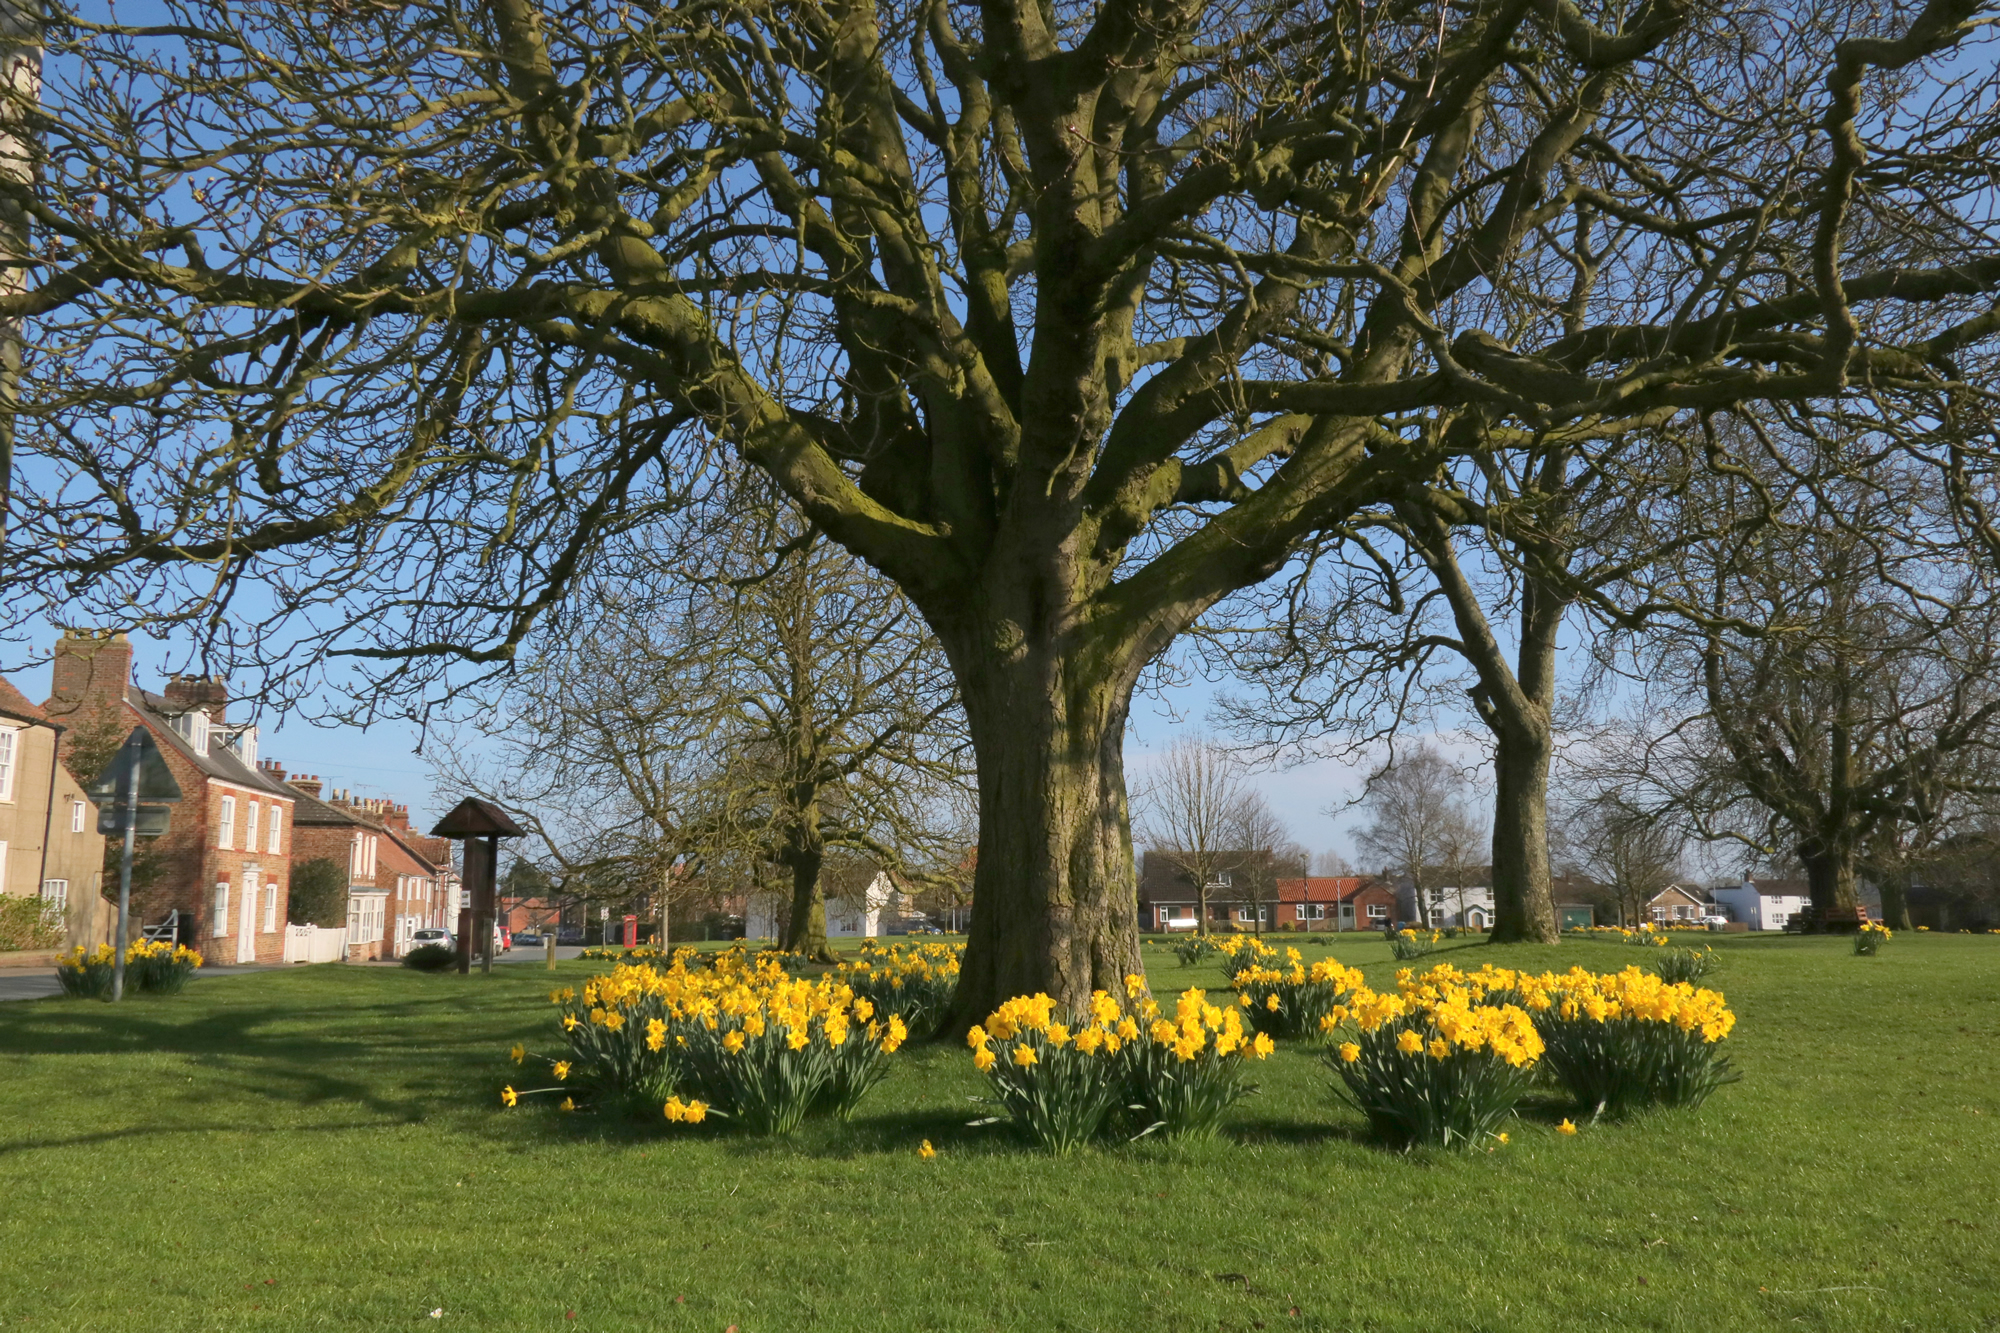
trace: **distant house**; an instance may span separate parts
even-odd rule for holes
[[[72,774],[57,760],[64,728],[4,679],[0,677],[0,893],[18,897],[38,897],[62,915],[65,943],[92,946],[107,940],[115,926],[115,908],[100,893],[105,838],[96,829],[97,812]]]
[[[875,938],[897,931],[910,911],[905,896],[886,871],[878,871],[858,894],[828,894],[824,901],[827,936]],[[750,893],[745,904],[745,935],[750,938],[779,939],[790,912],[790,895],[782,892]]]
[[[325,792],[318,776],[286,774],[275,762],[265,765],[266,774],[297,793],[293,865],[324,858],[344,867],[348,877],[347,956],[350,961],[398,958],[412,948],[416,931],[429,926],[457,930],[456,878],[452,874],[450,841],[419,834],[410,826],[408,806],[378,798],[358,798],[345,791]]]
[[[1374,877],[1308,877],[1279,879],[1277,925],[1279,930],[1328,931],[1379,930],[1392,918],[1397,898],[1393,887]]]
[[[1726,909],[1733,920],[1744,923],[1750,930],[1783,930],[1795,916],[1809,912],[1811,904],[1806,882],[1802,880],[1746,879],[1741,884],[1711,890],[1709,896]]]
[[[1696,888],[1674,884],[1667,887],[1646,902],[1643,915],[1645,920],[1654,925],[1697,924],[1703,916],[1714,914],[1717,904],[1711,897]]]
[[[1283,867],[1270,852],[1231,851],[1218,854],[1216,867],[1209,872],[1207,890],[1209,929],[1267,930],[1273,928]],[[1149,849],[1142,859],[1138,891],[1138,925],[1144,931],[1195,931],[1202,897],[1192,875],[1174,858]]]
[[[1425,922],[1434,927],[1458,927],[1482,931],[1492,928],[1495,908],[1489,877],[1482,872],[1480,878],[1489,880],[1486,884],[1442,884],[1426,889],[1422,897],[1406,882],[1397,888],[1399,919]]]
[[[132,893],[134,922],[157,924],[174,917],[179,939],[200,949],[211,963],[278,963],[283,958],[295,792],[260,773],[257,764],[258,727],[229,719],[227,683],[217,678],[173,676],[159,695],[131,685],[132,647],[123,633],[67,632],[55,649],[51,697],[42,710],[68,729],[63,745],[76,745],[80,733],[122,736],[137,725],[147,728],[185,798],[172,808],[170,831],[147,845],[150,882]]]

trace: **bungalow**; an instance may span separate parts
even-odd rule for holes
[[[1156,851],[1147,851],[1143,857],[1138,889],[1138,926],[1143,931],[1194,931],[1197,927],[1201,899],[1208,899],[1208,929],[1271,930],[1284,868],[1271,853],[1238,851],[1219,854],[1216,867],[1209,871],[1206,895],[1198,891],[1194,878],[1177,859]]]
[[[1307,877],[1279,879],[1277,925],[1280,930],[1315,931],[1379,930],[1389,923],[1395,910],[1396,895],[1392,887],[1373,877]]]
[[[1697,889],[1673,883],[1646,901],[1643,914],[1644,919],[1654,925],[1696,925],[1706,916],[1716,914],[1718,904]]]

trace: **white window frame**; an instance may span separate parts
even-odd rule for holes
[[[69,883],[68,879],[45,879],[41,885],[40,896],[44,902],[56,904],[60,910],[67,912]]]
[[[85,832],[87,827],[87,802],[80,798],[72,798],[72,806],[70,822],[70,832],[74,834]]]
[[[1295,904],[1295,921],[1306,921],[1310,919],[1308,913],[1308,908],[1306,904]]]
[[[258,801],[248,799],[245,806],[245,829],[244,846],[245,850],[254,853],[257,849],[260,811]]]
[[[18,741],[19,728],[0,725],[0,802],[10,803],[14,800],[15,774],[19,764],[20,749]]]
[[[266,899],[264,909],[263,933],[274,933],[278,929],[277,912],[279,893],[279,884],[274,878],[266,882]]]
[[[234,845],[236,810],[236,797],[226,794],[220,797],[220,812],[218,820],[217,847],[223,850],[234,850]]]
[[[1367,908],[1367,915],[1370,920],[1387,919],[1389,915],[1388,905],[1380,903],[1370,903]]]
[[[271,855],[281,855],[281,829],[284,807],[273,803],[270,807],[267,836],[268,841],[267,852]]]
[[[230,883],[226,880],[218,880],[214,887],[214,903],[215,927],[213,934],[215,938],[226,938],[229,934]]]

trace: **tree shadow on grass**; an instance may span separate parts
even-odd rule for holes
[[[159,1054],[184,1057],[210,1075],[184,1099],[148,1103],[182,1118],[160,1132],[199,1128],[202,1104],[249,1098],[300,1108],[346,1103],[392,1122],[415,1122],[437,1112],[465,1109],[498,1090],[498,1054],[525,1017],[516,995],[484,988],[445,995],[387,994],[376,976],[360,973],[314,980],[275,972],[264,986],[236,979],[228,989],[170,997],[135,997],[117,1006],[92,1001],[52,1000],[11,1007],[0,1019],[0,1056],[120,1057]]]

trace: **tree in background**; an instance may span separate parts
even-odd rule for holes
[[[953,859],[970,761],[948,669],[922,622],[895,589],[792,515],[762,488],[751,487],[722,504],[700,507],[677,525],[679,541],[632,548],[571,608],[554,618],[496,709],[474,725],[507,755],[491,790],[529,818],[568,892],[584,886],[622,902],[643,893],[665,917],[676,897],[722,884],[786,897],[784,948],[829,958],[821,874],[830,850],[845,849],[906,877],[921,878]]]
[[[1238,799],[1234,813],[1232,842],[1241,853],[1239,874],[1244,878],[1241,886],[1253,904],[1257,930],[1261,933],[1267,920],[1276,923],[1280,878],[1305,878],[1309,854],[1292,840],[1288,828],[1277,816],[1261,793],[1246,789]]]
[[[332,928],[344,927],[348,921],[349,878],[346,867],[329,858],[314,858],[292,868],[286,918],[290,924]]]
[[[1466,785],[1459,771],[1435,748],[1422,744],[1380,766],[1367,781],[1361,805],[1371,821],[1354,834],[1357,850],[1388,878],[1401,878],[1413,891],[1420,923],[1431,925],[1432,898],[1445,857],[1468,841],[1472,819],[1466,807]]]
[[[1203,737],[1185,737],[1174,742],[1149,769],[1142,800],[1141,836],[1149,849],[1192,883],[1197,899],[1197,932],[1206,936],[1210,927],[1209,893],[1226,870],[1233,874],[1241,858],[1242,814],[1246,793],[1240,760],[1230,751]]]
[[[2000,790],[2000,583],[1980,564],[1945,560],[1956,519],[1925,471],[1879,466],[1880,439],[1867,423],[1797,419],[1736,422],[1737,435],[1722,438],[1762,487],[1699,497],[1717,509],[1755,508],[1768,520],[1734,526],[1659,563],[1640,595],[1681,610],[1651,627],[1637,650],[1654,717],[1687,720],[1642,731],[1620,774],[1640,807],[1683,820],[1705,839],[1734,841],[1758,856],[1794,856],[1806,872],[1816,925],[1849,924],[1858,911],[1857,878],[1871,851],[1948,838],[1954,813],[1975,811]]]
[[[1600,790],[1573,801],[1561,823],[1561,850],[1566,869],[1604,888],[1615,905],[1621,925],[1645,924],[1647,903],[1679,879],[1683,834],[1673,822],[1655,817],[1626,803],[1614,790]]]

